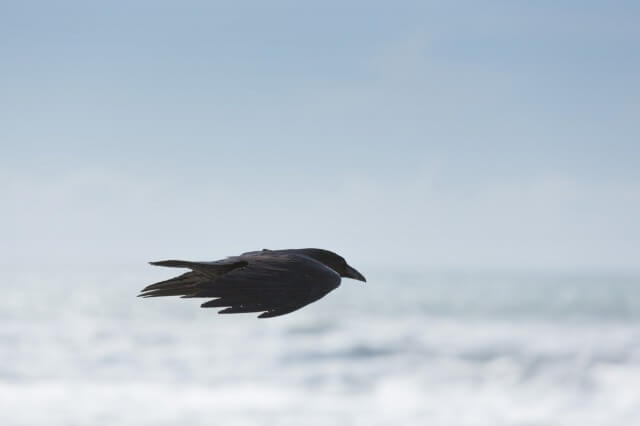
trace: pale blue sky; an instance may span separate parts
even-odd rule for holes
[[[0,229],[6,242],[0,251],[4,264],[17,264],[34,257],[54,262],[135,262],[165,257],[215,258],[248,249],[311,246],[333,248],[358,264],[375,265],[596,268],[637,268],[640,249],[640,78],[640,7],[637,2],[546,1],[534,2],[323,2],[321,7],[295,2],[166,2],[157,1],[69,2],[0,2],[0,160],[1,196],[6,204]]]

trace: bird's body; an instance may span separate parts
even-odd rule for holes
[[[151,262],[153,265],[188,268],[192,270],[174,278],[148,286],[142,290],[140,297],[179,296],[186,298],[201,297],[214,299],[203,303],[200,307],[225,307],[218,313],[233,313],[262,312],[259,318],[274,317],[292,312],[321,298],[340,285],[341,277],[347,277],[367,281],[358,271],[348,265],[343,258],[332,252],[320,249],[304,249],[266,250],[254,251],[212,262],[197,262],[174,260]]]

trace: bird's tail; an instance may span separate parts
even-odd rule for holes
[[[198,264],[200,262],[195,262],[179,260],[164,260],[162,261],[157,261],[149,262],[149,264],[157,266],[172,267],[180,267],[191,268],[194,264]]]
[[[193,270],[176,277],[150,285],[144,288],[139,297],[181,296],[188,297],[198,292],[200,288],[203,284],[211,283],[219,277],[236,269],[241,268],[248,265],[246,261],[240,261],[230,260],[214,262],[198,262],[178,260],[166,260],[162,261],[150,262],[150,264],[160,266],[189,268]]]

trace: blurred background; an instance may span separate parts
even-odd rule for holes
[[[0,421],[5,425],[505,425],[628,425],[640,422],[640,80],[640,6],[635,2],[404,2],[325,2],[316,5],[290,1],[108,1],[0,1],[0,268]],[[169,258],[211,260],[251,250],[322,246],[340,253],[367,277],[367,284],[349,280],[324,299],[291,315],[259,321],[252,314],[220,316],[190,300],[135,298],[140,287],[170,277],[174,271],[148,266],[147,261]]]

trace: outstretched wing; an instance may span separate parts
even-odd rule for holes
[[[324,265],[308,257],[270,252],[258,252],[249,256],[241,256],[217,262],[203,262],[167,261],[153,263],[164,266],[187,267],[193,270],[178,277],[146,287],[139,296],[148,297],[179,295],[186,298],[199,297],[216,298],[201,304],[203,308],[216,307],[224,307],[219,313],[233,313],[262,312],[260,318],[274,317],[292,312],[319,299],[340,285],[340,278],[338,274]]]

